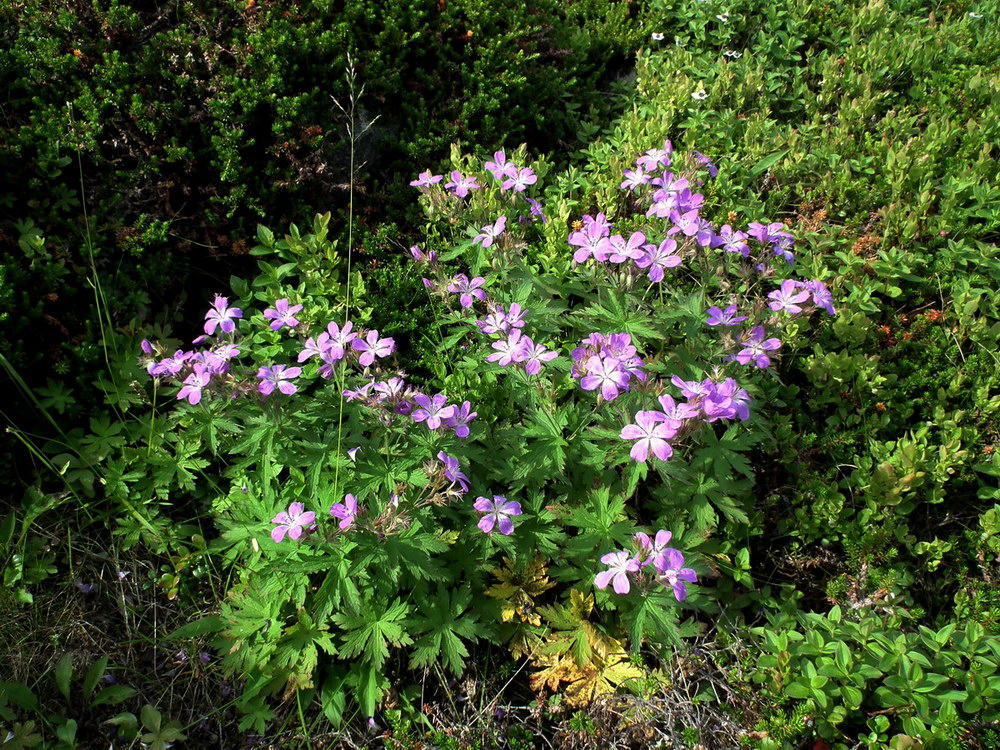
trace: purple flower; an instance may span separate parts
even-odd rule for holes
[[[717,177],[718,171],[717,167],[713,164],[709,158],[697,150],[691,150],[691,155],[699,162],[706,167],[710,177],[714,178]]]
[[[780,288],[768,294],[768,298],[772,300],[769,304],[770,309],[775,312],[783,310],[791,314],[796,314],[803,311],[799,304],[811,298],[809,290],[801,290],[795,280],[786,279],[781,283]]]
[[[668,460],[673,453],[672,446],[666,441],[676,435],[676,429],[665,423],[666,419],[664,415],[656,411],[638,411],[635,416],[636,423],[627,425],[620,431],[620,438],[627,440],[637,440],[630,452],[631,458],[638,462],[645,462],[650,451],[661,460]]]
[[[461,438],[466,438],[470,433],[468,425],[478,414],[471,411],[471,405],[469,401],[464,401],[461,406],[455,406],[452,416],[445,419],[445,424],[449,427],[454,429],[456,437]]]
[[[639,170],[635,171],[626,169],[623,174],[624,178],[620,185],[620,189],[625,190],[633,191],[637,188],[642,185],[648,184],[652,177],[646,172]]]
[[[762,244],[767,244],[773,241],[782,235],[790,237],[784,230],[784,224],[781,222],[773,222],[766,225],[758,222],[751,222],[748,226],[748,234]]]
[[[430,170],[426,170],[418,175],[418,179],[410,182],[409,185],[420,188],[424,188],[429,187],[433,184],[441,182],[443,178],[443,175],[433,175]]]
[[[445,188],[453,191],[456,196],[461,198],[465,198],[471,190],[481,188],[475,176],[469,177],[464,177],[457,169],[450,173],[451,181],[445,184]]]
[[[531,215],[540,217],[543,223],[546,223],[548,220],[539,201],[527,196],[523,196],[525,201],[529,204],[529,210]]]
[[[671,165],[671,161],[670,156],[672,152],[672,146],[669,141],[665,141],[664,148],[647,150],[644,155],[640,156],[636,162],[638,167],[648,172],[652,172],[656,171],[662,167],[666,168]]]
[[[447,479],[454,483],[458,483],[463,493],[468,491],[469,487],[468,478],[460,469],[458,460],[449,456],[441,450],[437,455],[438,459],[442,461],[444,465],[444,474]]]
[[[488,224],[482,227],[480,233],[473,238],[473,243],[480,243],[484,249],[492,246],[497,238],[505,232],[507,217],[502,215],[493,225]],[[463,305],[464,308],[470,305]]]
[[[572,233],[568,240],[569,244],[578,248],[574,253],[573,260],[577,263],[583,263],[592,256],[601,263],[607,260],[613,248],[610,240],[599,224],[593,223],[580,230]]]
[[[287,367],[283,365],[275,365],[271,367],[260,367],[256,376],[262,380],[258,385],[259,392],[265,395],[271,395],[276,388],[285,395],[292,395],[297,391],[297,387],[290,380],[297,377],[301,374],[301,367]]]
[[[265,310],[263,314],[266,319],[271,319],[270,328],[276,331],[285,326],[293,327],[297,326],[300,322],[293,316],[304,307],[301,304],[290,306],[287,299],[280,299],[275,302],[275,308],[269,308]]]
[[[640,554],[645,557],[639,561],[641,565],[655,564],[655,562],[663,553],[666,549],[672,537],[672,532],[665,530],[660,530],[655,534],[655,539],[651,539],[648,535],[642,532],[638,532],[634,534],[633,538],[640,550]],[[637,559],[641,556],[637,554]]]
[[[413,399],[420,408],[415,409],[410,416],[416,422],[425,422],[431,430],[438,429],[441,425],[442,421],[451,418],[455,412],[455,406],[447,404],[447,398],[442,394],[436,394],[431,398],[424,394],[416,394]]]
[[[484,167],[496,180],[502,180],[517,173],[517,167],[514,163],[507,160],[505,152],[501,150],[494,153],[493,160],[485,162]]]
[[[543,362],[548,362],[553,360],[558,357],[558,353],[547,349],[543,345],[535,344],[529,337],[523,337],[524,349],[526,356],[524,360],[525,364],[525,372],[529,375],[536,375],[540,372]]]
[[[685,421],[692,419],[698,415],[698,408],[686,403],[678,403],[669,395],[663,395],[658,398],[662,410],[662,414],[665,418],[665,424],[675,430],[679,430],[683,425]]]
[[[278,544],[284,539],[286,534],[293,540],[299,539],[304,531],[311,531],[316,528],[315,519],[315,513],[311,511],[304,512],[304,505],[299,502],[292,502],[287,512],[281,511],[270,521],[277,526],[271,531],[271,537]]]
[[[324,353],[330,348],[330,337],[328,333],[324,332],[314,339],[310,337],[306,340],[303,350],[298,353],[297,362],[301,363],[315,356],[322,357]]]
[[[750,253],[749,247],[746,241],[748,235],[740,231],[734,231],[730,225],[727,224],[722,226],[718,234],[715,238],[712,243],[714,247],[722,246],[726,252],[740,254],[744,257],[749,257]]]
[[[499,528],[500,533],[506,536],[511,534],[514,529],[513,517],[523,514],[520,503],[508,500],[502,496],[493,496],[492,500],[482,497],[478,497],[473,506],[478,512],[486,514],[479,521],[478,526],[484,533],[491,534],[495,527]]]
[[[526,167],[517,170],[510,175],[502,184],[502,190],[512,189],[516,192],[521,192],[526,191],[527,187],[537,182],[537,177],[532,169]]]
[[[334,503],[330,508],[329,513],[335,518],[340,519],[339,528],[346,531],[354,522],[358,512],[358,504],[356,498],[351,494],[346,494],[345,499],[343,503]]]
[[[702,398],[699,405],[702,412],[705,416],[705,421],[710,423],[722,419],[730,419],[738,417],[742,421],[749,419],[749,395],[744,389],[740,388],[734,379],[726,378],[723,382],[719,383],[710,380],[705,381],[709,386],[709,390]]]
[[[686,598],[687,590],[685,582],[697,582],[697,577],[695,571],[689,568],[684,568],[684,557],[677,549],[668,548],[655,560],[656,569],[660,572],[659,581],[664,585],[671,586],[677,601],[682,601]]]
[[[324,355],[322,357],[325,361],[331,364],[344,358],[348,346],[352,345],[354,341],[358,339],[358,334],[353,331],[353,323],[350,321],[346,321],[342,329],[336,322],[328,322],[326,334],[329,338],[329,344]]]
[[[597,231],[600,231],[604,236],[608,236],[613,226],[607,219],[604,213],[600,212],[595,218],[588,214],[582,217],[584,228],[596,227]]]
[[[173,355],[165,358],[155,363],[150,363],[147,368],[150,375],[158,377],[168,375],[176,375],[184,368],[185,362],[193,356],[193,352],[186,352],[182,350],[177,350]]]
[[[520,330],[514,329],[509,333],[507,338],[493,342],[492,347],[498,351],[486,356],[485,360],[491,362],[495,362],[502,367],[506,367],[513,362],[520,362],[525,360],[528,355],[526,351]]]
[[[629,551],[618,551],[603,555],[599,560],[604,564],[609,566],[609,570],[601,571],[595,578],[595,585],[600,589],[604,589],[611,583],[615,592],[619,594],[629,594],[630,588],[629,573],[637,572],[641,566],[638,561]]]
[[[804,287],[810,291],[812,295],[813,303],[817,306],[822,308],[830,315],[834,315],[836,311],[833,305],[833,298],[831,293],[822,281],[815,280],[804,282]]]
[[[374,361],[376,357],[381,358],[387,357],[394,351],[395,345],[393,338],[379,338],[379,334],[377,330],[370,330],[364,339],[358,338],[354,338],[351,343],[353,349],[362,352],[359,358],[359,363],[364,367],[370,366]]]
[[[611,263],[621,263],[628,259],[637,260],[641,259],[645,253],[644,243],[646,242],[646,236],[640,231],[635,231],[627,241],[620,235],[615,235],[610,237],[609,241],[613,251],[609,259]]]
[[[664,269],[675,267],[681,264],[682,258],[676,255],[677,242],[669,238],[662,241],[659,246],[649,245],[642,256],[636,260],[635,265],[640,268],[650,268],[648,276],[651,282],[658,283],[664,279]]]
[[[613,357],[601,357],[593,354],[586,362],[585,369],[588,374],[582,377],[580,384],[583,389],[588,391],[600,388],[602,397],[607,401],[614,400],[618,395],[620,390],[626,390],[628,385],[628,374],[622,370],[620,361]]]
[[[685,398],[693,401],[703,397],[709,390],[709,386],[706,381],[685,381],[675,374],[671,379],[672,383],[681,390],[682,394]]]
[[[484,277],[476,277],[471,280],[464,274],[457,274],[447,288],[448,292],[460,294],[460,305],[464,308],[468,308],[472,306],[474,298],[481,301],[485,300],[485,291],[480,288],[485,281]]]
[[[781,345],[780,339],[774,338],[765,339],[765,331],[763,326],[756,326],[741,338],[741,344],[744,348],[736,354],[736,361],[744,365],[752,362],[760,369],[766,369],[770,364],[770,359],[765,352],[777,350]]]
[[[206,334],[213,335],[217,327],[221,327],[221,330],[225,333],[232,333],[235,329],[235,324],[234,319],[242,318],[242,310],[238,308],[228,308],[228,298],[216,295],[213,303],[213,307],[206,313],[205,318],[204,330]]]
[[[195,405],[200,402],[202,394],[202,389],[208,385],[211,379],[211,374],[206,366],[202,364],[195,364],[193,367],[193,372],[184,380],[184,384],[177,395],[177,399],[182,399],[187,398],[190,404]]]
[[[720,325],[727,326],[733,326],[748,319],[748,316],[736,316],[737,310],[737,306],[734,304],[728,306],[724,311],[716,306],[711,306],[708,310],[708,318],[706,322],[708,326],[716,326]]]

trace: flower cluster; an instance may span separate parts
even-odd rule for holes
[[[576,263],[582,263],[592,257],[595,261],[621,264],[631,260],[636,268],[649,269],[648,275],[651,282],[658,283],[663,280],[665,269],[681,265],[682,259],[677,253],[677,242],[667,237],[659,242],[648,242],[645,234],[640,231],[633,232],[627,240],[620,234],[611,234],[612,225],[608,223],[604,214],[600,213],[597,217],[584,215],[580,228],[569,235],[568,243],[576,249],[573,258]]]
[[[600,395],[606,401],[614,400],[622,392],[630,390],[630,381],[634,378],[642,381],[646,381],[646,373],[641,370],[644,365],[643,360],[637,356],[637,349],[631,342],[631,336],[626,333],[615,333],[607,336],[596,332],[582,340],[583,346],[576,347],[571,354],[574,364],[571,375],[580,381],[581,388],[588,391],[600,389]]]
[[[600,561],[609,567],[595,576],[595,585],[603,590],[610,584],[617,594],[628,594],[631,590],[631,577],[641,575],[646,579],[642,569],[646,568],[656,572],[652,575],[658,583],[671,588],[677,601],[683,601],[687,595],[687,583],[697,582],[697,576],[694,570],[684,567],[685,562],[683,554],[675,549],[667,546],[672,538],[672,532],[660,529],[652,540],[646,533],[638,532],[634,536],[636,551],[621,550],[603,555]]]
[[[314,338],[307,338],[303,348],[298,355],[298,362],[302,363],[317,356],[321,363],[319,369],[320,375],[329,380],[333,375],[336,364],[347,357],[348,353],[354,351],[357,355],[357,360],[360,365],[367,368],[373,364],[376,358],[385,358],[395,351],[395,343],[393,338],[382,338],[377,330],[369,330],[363,337],[353,330],[353,323],[347,320],[342,327],[336,322],[328,323],[326,330]]]

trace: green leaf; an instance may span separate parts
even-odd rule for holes
[[[98,682],[105,673],[109,661],[107,656],[102,656],[92,664],[85,676],[82,687],[82,693],[85,699],[89,700]]]
[[[36,696],[29,688],[19,683],[8,682],[4,682],[0,684],[0,697],[6,698],[6,701],[15,705],[22,709],[29,711],[37,711],[39,703]]]
[[[381,669],[389,654],[388,645],[401,646],[412,644],[412,640],[403,627],[404,619],[409,610],[408,606],[398,599],[383,612],[369,610],[360,615],[341,613],[333,615],[333,620],[346,631],[342,637],[342,655],[347,658],[362,655],[374,669]]]
[[[72,655],[67,653],[60,660],[57,664],[54,671],[56,683],[59,690],[67,702],[70,702],[70,694],[73,669],[73,664]]]
[[[225,626],[225,622],[220,616],[207,616],[186,624],[175,630],[166,636],[166,640],[175,640],[195,637],[209,633],[213,633],[221,631]]]
[[[132,697],[137,692],[134,688],[122,685],[113,685],[99,691],[90,704],[91,706],[106,705],[117,705]]]
[[[77,722],[73,719],[69,719],[55,729],[55,733],[59,740],[68,745],[75,747],[75,743],[77,731]]]
[[[786,155],[790,152],[786,149],[767,156],[762,159],[748,171],[751,178],[755,177],[763,173],[770,168]]]

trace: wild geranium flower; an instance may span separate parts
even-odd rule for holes
[[[527,196],[522,196],[529,206],[529,211],[531,215],[540,217],[543,223],[547,223],[548,219],[544,213],[540,202]]]
[[[445,188],[452,191],[457,197],[464,198],[468,195],[471,190],[481,188],[475,176],[469,177],[464,177],[457,169],[450,173],[451,180],[445,184]]]
[[[498,351],[488,355],[485,359],[490,362],[495,362],[502,367],[506,367],[513,362],[519,362],[524,361],[527,357],[521,331],[516,328],[509,333],[507,338],[493,342],[492,347]]]
[[[733,304],[722,310],[717,306],[709,307],[708,312],[707,325],[712,326],[733,326],[748,319],[748,316],[737,316],[737,305]]]
[[[780,339],[774,338],[765,339],[765,331],[763,326],[756,326],[740,340],[744,348],[736,354],[735,359],[741,364],[747,364],[752,361],[759,369],[765,369],[771,364],[766,352],[779,349],[781,345]]]
[[[668,545],[672,537],[672,532],[665,530],[658,530],[653,539],[643,532],[638,532],[632,537],[641,552],[635,556],[641,565],[655,564],[656,560],[668,549]]]
[[[359,358],[359,362],[364,368],[372,365],[376,357],[381,358],[389,356],[395,350],[395,343],[393,338],[379,338],[379,334],[377,330],[370,330],[364,339],[359,338],[355,338],[351,341],[351,345],[354,350],[362,352]]]
[[[516,173],[517,167],[514,163],[507,160],[505,152],[501,150],[494,153],[493,160],[489,160],[485,162],[484,167],[495,179],[499,181],[511,176]]]
[[[582,377],[580,384],[583,389],[588,391],[600,388],[602,397],[607,401],[614,400],[619,394],[619,390],[627,390],[628,384],[628,375],[622,370],[620,361],[613,357],[602,357],[594,355],[586,361],[585,368],[587,374]]]
[[[636,557],[627,551],[618,551],[605,554],[600,559],[601,563],[609,566],[609,570],[601,571],[595,578],[595,585],[600,589],[605,589],[610,583],[617,594],[628,594],[630,590],[629,573],[639,572],[640,565]]]
[[[638,462],[645,462],[650,451],[661,460],[667,460],[672,456],[673,450],[671,446],[667,441],[676,435],[676,430],[666,423],[666,417],[658,411],[638,411],[635,416],[636,423],[627,425],[620,431],[620,438],[627,440],[637,440],[630,452],[631,458]]]
[[[517,170],[503,181],[501,188],[505,190],[512,189],[516,192],[523,192],[531,185],[537,183],[537,177],[532,169],[526,167]]]
[[[193,356],[193,352],[186,352],[182,350],[176,350],[174,354],[154,363],[150,363],[147,367],[147,371],[150,375],[158,377],[176,375],[185,368],[185,363]]]
[[[314,511],[304,511],[304,505],[300,502],[292,502],[287,511],[280,512],[270,521],[277,526],[271,531],[271,537],[276,543],[280,543],[286,536],[297,541],[302,535],[304,531],[313,531],[316,527]]]
[[[204,330],[207,335],[213,335],[217,327],[221,327],[222,332],[227,333],[232,333],[235,329],[235,324],[234,320],[242,318],[242,310],[239,308],[228,308],[228,298],[216,295],[212,308],[206,313],[205,318]]]
[[[610,262],[615,263],[621,263],[628,259],[637,260],[643,257],[645,250],[646,237],[644,233],[640,231],[635,231],[627,241],[620,235],[613,235],[609,240],[613,251],[609,258]]]
[[[476,277],[470,280],[465,274],[456,274],[447,289],[452,293],[460,294],[460,305],[464,308],[468,308],[472,306],[474,298],[481,301],[485,300],[485,291],[480,288],[485,281],[484,277]]]
[[[662,584],[672,587],[676,600],[683,601],[687,595],[687,587],[685,582],[697,582],[697,576],[694,570],[683,567],[685,562],[682,553],[675,549],[667,548],[655,561],[656,568],[660,573],[659,580]]]
[[[635,265],[640,268],[649,268],[648,278],[655,284],[663,281],[665,269],[676,267],[682,263],[682,258],[676,254],[677,244],[673,239],[666,238],[658,245],[647,245],[642,256],[635,261]]]
[[[448,455],[441,450],[437,455],[438,459],[444,464],[444,475],[450,481],[459,485],[463,493],[469,491],[469,485],[468,478],[460,469],[458,460]]]
[[[443,175],[433,175],[429,169],[419,174],[417,179],[409,183],[410,186],[421,188],[425,188],[429,187],[433,184],[441,182],[443,178]]]
[[[709,387],[707,392],[700,401],[699,407],[704,416],[704,421],[709,423],[722,419],[732,419],[738,417],[742,421],[749,419],[749,395],[744,389],[740,388],[734,379],[727,378],[721,383],[709,380],[705,381]]]
[[[539,373],[543,363],[551,361],[558,357],[558,353],[554,351],[549,350],[541,344],[536,344],[531,338],[523,337],[524,349],[526,356],[524,360],[526,373],[533,376]]]
[[[573,260],[577,263],[582,263],[592,256],[599,262],[603,262],[608,259],[613,248],[610,240],[599,224],[593,223],[580,230],[571,233],[568,240],[569,244],[578,248],[574,253]]]
[[[341,530],[347,530],[354,522],[358,512],[358,504],[356,498],[351,494],[346,494],[343,503],[334,503],[329,510],[331,516],[341,520],[338,525]]]
[[[439,428],[443,420],[451,418],[455,412],[455,406],[447,404],[447,398],[442,394],[437,394],[432,397],[422,394],[417,394],[412,398],[419,408],[413,410],[410,416],[416,422],[422,422],[426,421],[427,427],[433,430]]]
[[[193,372],[187,376],[182,387],[177,395],[177,399],[187,399],[191,405],[195,405],[199,403],[201,399],[202,391],[209,383],[211,379],[211,373],[205,365],[196,363],[193,367]]]
[[[514,529],[513,517],[521,515],[522,511],[520,503],[512,501],[508,501],[506,497],[494,495],[492,500],[485,497],[478,497],[473,506],[478,512],[485,514],[479,521],[478,526],[483,532],[489,534],[497,527],[504,536],[510,535]]]
[[[588,228],[593,226],[605,236],[608,236],[613,226],[607,219],[605,213],[601,212],[595,217],[586,214],[582,218],[584,228]]]
[[[289,305],[288,299],[280,299],[275,302],[275,307],[266,309],[263,314],[266,319],[271,319],[270,328],[276,331],[280,329],[284,326],[294,327],[299,325],[299,321],[294,317],[296,313],[303,309],[303,305]]]
[[[285,395],[293,395],[297,390],[297,386],[289,380],[298,377],[301,373],[301,367],[288,367],[284,365],[275,365],[271,367],[260,367],[256,375],[261,381],[258,385],[259,392],[265,395],[271,395],[276,388]]]
[[[672,384],[679,388],[685,398],[691,401],[695,401],[701,398],[710,391],[710,381],[685,381],[675,374],[671,379]]]
[[[836,313],[833,303],[833,298],[831,293],[822,281],[815,280],[804,282],[804,288],[808,290],[812,295],[812,300],[815,305],[824,309],[830,315],[835,315]]]
[[[307,338],[302,351],[300,351],[297,357],[297,361],[301,363],[313,357],[322,357],[323,353],[330,348],[330,335],[324,331],[315,338]]]
[[[643,155],[638,158],[636,165],[647,172],[654,172],[661,168],[667,168],[671,166],[671,160],[672,146],[669,141],[665,141],[664,148],[647,150]]]
[[[623,175],[625,179],[620,183],[620,189],[633,192],[639,187],[650,183],[651,177],[648,173],[640,170],[624,170]]]
[[[676,431],[680,429],[686,421],[692,419],[698,415],[698,408],[686,403],[678,403],[669,395],[661,395],[658,399],[662,410],[660,413],[665,417],[664,423],[669,427]]]
[[[713,164],[709,158],[700,152],[692,149],[690,153],[696,161],[700,162],[704,166],[705,166],[711,178],[717,177],[718,172],[718,168]]]
[[[344,358],[347,348],[358,338],[358,334],[353,331],[353,323],[346,320],[342,328],[335,322],[328,323],[326,333],[329,338],[328,357],[323,358],[332,363]]]
[[[469,401],[465,401],[459,406],[455,406],[452,416],[445,419],[445,425],[453,429],[457,438],[465,438],[469,436],[470,432],[468,425],[477,415],[477,412],[471,411],[471,405]]]
[[[810,291],[800,289],[794,280],[786,279],[781,283],[780,288],[768,294],[770,309],[775,312],[783,310],[791,314],[796,314],[802,312],[802,307],[798,304],[810,299]]]
[[[726,224],[721,227],[712,244],[716,247],[721,246],[727,252],[740,254],[744,257],[749,257],[750,253],[749,247],[746,241],[748,237],[746,233],[739,231],[735,231],[730,225]]]
[[[502,215],[495,223],[486,225],[482,227],[480,233],[473,238],[473,243],[480,243],[484,249],[492,246],[497,238],[505,232],[507,217]]]
[[[783,230],[786,228],[782,222],[773,222],[768,224],[764,224],[759,222],[750,222],[748,226],[748,235],[752,237],[762,244],[768,244],[773,242],[781,236],[786,236],[792,238],[790,234]]]

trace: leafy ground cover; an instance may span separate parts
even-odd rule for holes
[[[1000,715],[997,478],[998,345],[998,26],[987,7],[902,2],[825,4],[803,0],[758,7],[756,3],[651,2],[630,12],[621,38],[644,39],[626,112],[607,128],[580,126],[590,145],[569,155],[485,145],[413,165],[399,184],[423,218],[413,240],[399,238],[399,224],[363,229],[342,245],[326,214],[300,228],[273,221],[247,249],[260,270],[233,276],[197,313],[127,333],[105,326],[104,407],[79,428],[59,423],[80,396],[55,382],[24,394],[51,423],[13,433],[38,464],[23,500],[1,523],[8,681],[0,684],[0,712],[11,746],[121,745],[436,746],[974,747],[996,747]]]

